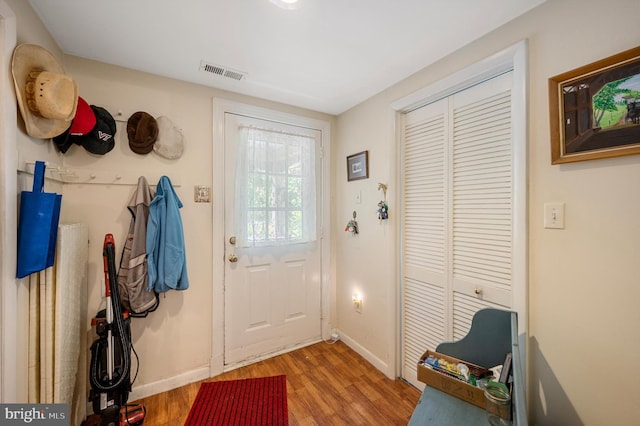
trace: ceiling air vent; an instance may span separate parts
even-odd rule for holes
[[[206,62],[207,61],[201,61],[200,67],[200,71],[202,71],[216,75],[222,77],[229,78],[238,81],[240,81],[247,77],[247,73],[242,72],[218,65]]]

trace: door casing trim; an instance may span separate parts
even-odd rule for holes
[[[402,136],[401,127],[402,115],[494,77],[509,71],[513,71],[512,102],[512,123],[514,178],[514,220],[513,227],[520,231],[513,234],[513,280],[518,284],[513,286],[512,310],[518,313],[518,331],[521,347],[522,365],[526,366],[527,351],[526,338],[528,331],[528,171],[527,153],[528,139],[528,43],[525,39],[499,52],[412,93],[394,102],[390,106],[395,117],[394,126],[397,147],[402,146]],[[396,354],[395,368],[397,377],[401,374],[402,322],[402,286],[398,286],[395,290],[397,302],[392,309],[396,323],[395,337],[390,344],[389,350]],[[402,282],[401,219],[397,223],[398,247],[396,261],[396,267],[398,282]],[[402,169],[396,176],[396,185],[400,188]],[[397,200],[398,206],[402,206],[402,200]]]
[[[4,0],[0,0],[0,42],[2,59],[0,59],[1,68],[0,73],[3,96],[0,105],[0,249],[2,255],[0,259],[0,390],[0,402],[5,403],[17,402],[18,396],[18,388],[24,388],[18,384],[17,333],[17,289],[18,285],[15,277],[17,226],[17,119],[16,103],[10,70],[10,65],[13,51],[17,43],[17,29],[16,16]]]

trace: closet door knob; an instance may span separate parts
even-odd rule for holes
[[[475,289],[475,293],[476,295],[480,295],[482,294],[482,290],[478,288]]]

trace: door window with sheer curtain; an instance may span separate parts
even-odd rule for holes
[[[237,243],[239,247],[268,246],[302,243],[316,240],[316,183],[315,162],[316,142],[313,137],[292,132],[248,126],[240,126],[236,160],[236,200],[237,214],[236,227]]]

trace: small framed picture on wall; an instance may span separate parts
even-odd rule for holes
[[[364,151],[359,153],[351,155],[347,157],[347,175],[348,181],[363,179],[367,179],[369,176],[368,151]]]

